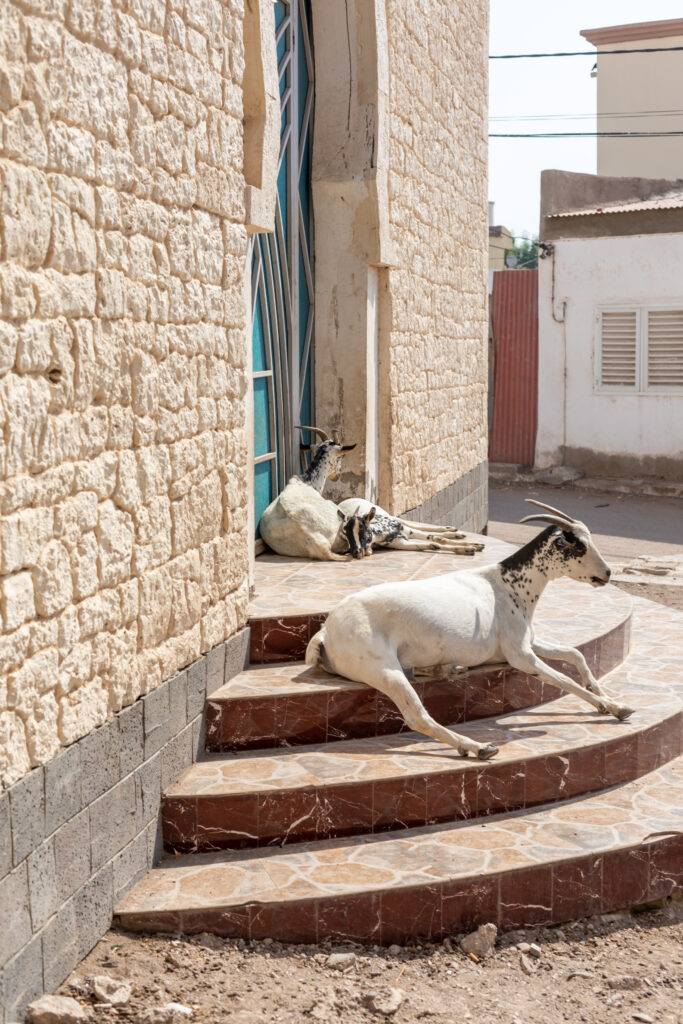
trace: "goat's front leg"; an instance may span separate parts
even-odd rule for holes
[[[397,705],[406,723],[412,730],[423,733],[456,748],[461,755],[466,756],[470,753],[481,759],[489,759],[498,752],[498,748],[490,744],[482,745],[437,723],[427,712],[402,669],[382,669],[377,676],[371,679],[369,674],[364,676],[363,680],[382,692]]]
[[[534,652],[541,657],[553,660],[563,660],[572,665],[578,670],[583,684],[587,690],[596,695],[607,696],[598,682],[593,675],[583,655],[576,648],[540,641],[534,638],[532,645]]]
[[[601,713],[608,713],[620,720],[625,720],[633,713],[633,709],[626,706],[618,704],[610,698],[602,695],[592,693],[573,681],[567,676],[548,665],[540,659],[533,649],[529,648],[513,651],[503,651],[507,656],[512,667],[537,677],[544,681],[554,685],[566,692],[574,694],[591,704]]]
[[[310,538],[309,550],[311,558],[327,561],[349,561],[353,558],[350,553],[342,554],[334,552],[328,539],[322,536],[314,536]]]

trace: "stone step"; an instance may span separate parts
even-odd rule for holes
[[[210,751],[226,751],[259,749],[381,735],[403,731],[407,728],[392,702],[368,686],[326,674],[322,669],[308,669],[299,661],[248,668],[212,694],[206,709],[206,745]],[[442,724],[453,724],[506,713],[553,699],[559,691],[510,667],[488,672],[473,670],[456,681],[416,679],[415,688],[430,714]],[[609,599],[599,618],[587,619],[584,615],[564,625],[562,641],[579,647],[597,678],[619,666],[630,648],[632,599],[611,587]],[[548,639],[561,639],[554,618],[539,616],[538,635]],[[558,667],[578,679],[572,667],[558,662]]]
[[[639,904],[683,892],[683,757],[641,778],[600,793],[512,814],[372,836],[322,841],[288,849],[192,854],[167,858],[128,893],[116,908],[115,924],[132,931],[196,932],[209,931],[225,936],[297,942],[352,941],[382,944],[420,939],[435,940],[493,921],[502,930],[555,923]]]
[[[683,615],[672,619],[672,648],[658,650],[655,659],[649,645],[651,612],[638,609],[634,626],[634,649],[628,659],[603,681],[608,693],[636,710],[625,723],[597,714],[581,698],[568,694],[549,703],[454,728],[476,741],[497,745],[501,752],[489,763],[461,758],[443,744],[414,733],[324,743],[293,748],[214,756],[192,766],[163,797],[164,840],[168,849],[185,850],[254,847],[384,831],[514,810],[595,791],[639,777],[680,754],[683,699],[683,672],[676,640],[683,640]]]

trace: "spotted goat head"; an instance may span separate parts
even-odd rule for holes
[[[336,509],[341,522],[340,530],[347,542],[349,552],[355,560],[371,555],[373,535],[369,525],[375,514],[376,510],[373,506],[365,515],[358,514],[358,510],[354,513],[349,515],[344,513],[341,509]]]
[[[529,503],[543,509],[543,513],[535,514],[522,518],[521,523],[536,521],[547,523],[555,527],[548,535],[548,557],[557,567],[557,575],[565,575],[575,580],[589,583],[595,587],[605,586],[610,580],[611,570],[597,549],[587,526],[555,508],[533,499],[525,499]]]

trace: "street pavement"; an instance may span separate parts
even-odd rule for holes
[[[524,499],[530,497],[547,503],[584,522],[589,528],[603,556],[610,562],[624,563],[643,555],[683,555],[683,500],[675,498],[635,496],[539,486],[523,486],[492,484],[489,491],[489,535],[516,544],[524,543],[538,532],[539,524],[519,524],[519,519],[534,512],[534,507],[526,504]]]

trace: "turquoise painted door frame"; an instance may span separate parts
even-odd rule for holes
[[[260,516],[293,473],[299,472],[299,446],[303,439],[294,428],[297,423],[311,424],[314,413],[313,376],[313,237],[311,187],[311,132],[313,120],[314,80],[310,9],[310,0],[276,0],[274,10],[281,107],[281,135],[274,233],[252,235],[252,309],[255,519],[257,534]]]

